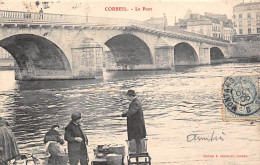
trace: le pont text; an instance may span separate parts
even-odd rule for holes
[[[105,7],[105,11],[152,11],[152,8],[148,7],[136,7],[128,9],[127,7]]]

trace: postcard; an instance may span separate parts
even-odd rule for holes
[[[0,0],[0,148],[0,163],[41,164],[102,164],[115,165],[119,164],[188,165],[204,165],[213,164],[234,165],[260,165],[259,79],[260,71],[260,1],[238,0],[147,0],[142,1],[96,0],[33,0]]]

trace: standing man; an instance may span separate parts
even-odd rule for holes
[[[43,9],[41,8],[39,12],[39,17],[40,15],[39,19],[43,19]]]
[[[65,139],[68,143],[68,153],[70,165],[78,165],[79,160],[80,161],[80,165],[88,165],[88,156],[87,149],[86,145],[88,145],[88,140],[83,131],[80,125],[81,123],[81,113],[73,113],[71,116],[71,122],[66,126],[65,131]]]
[[[137,153],[141,153],[142,152],[142,148],[141,139],[145,138],[146,136],[146,131],[143,113],[141,101],[136,97],[136,94],[134,90],[128,90],[127,94],[126,92],[127,98],[130,102],[131,101],[129,108],[127,112],[122,114],[122,117],[127,117],[127,125],[128,139],[129,141],[133,139],[135,140],[136,144]]]

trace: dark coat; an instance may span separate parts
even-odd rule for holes
[[[68,151],[76,151],[83,150],[81,151],[86,152],[87,150],[86,146],[88,143],[87,135],[86,137],[81,128],[81,127],[73,123],[73,121],[72,121],[66,126],[65,131],[65,135],[64,137],[65,139],[68,143]],[[84,140],[81,142],[77,142],[75,139],[75,137],[80,137]]]
[[[146,137],[146,131],[144,119],[143,113],[142,106],[141,102],[136,98],[130,103],[129,108],[129,110],[121,116],[126,117],[127,117],[127,124],[128,140],[137,139],[141,139]]]
[[[61,136],[58,131],[57,131],[53,129],[50,130],[45,134],[44,141],[45,144],[50,141],[55,141],[61,144],[64,144],[64,140],[60,138],[62,137],[59,136]]]
[[[0,155],[1,159],[2,159],[6,162],[19,156],[20,155],[18,147],[16,143],[16,140],[14,135],[12,131],[9,126],[4,125],[0,125],[0,148],[4,150],[0,153],[4,155]]]

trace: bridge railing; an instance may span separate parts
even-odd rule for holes
[[[84,16],[65,15],[63,14],[52,14],[44,13],[28,12],[12,11],[8,11],[0,10],[0,21],[3,22],[8,22],[17,23],[21,22],[30,23],[66,23],[81,24],[86,23],[86,17]]]
[[[122,26],[133,25],[141,25],[156,28],[160,27],[158,26],[147,23],[143,21],[139,21],[131,19],[125,19],[113,18],[101,17],[81,16],[74,15],[58,14],[42,13],[30,12],[12,11],[0,10],[0,22],[21,23],[54,23],[61,24],[59,23],[70,24],[76,24],[97,25],[114,25],[118,26],[118,25]]]
[[[213,37],[201,34],[191,32],[182,30],[178,30],[177,29],[173,30],[166,30],[166,32],[174,33],[178,34],[182,34],[188,36],[200,38],[209,39],[213,39],[215,40],[229,43],[231,41],[224,40],[220,38]]]

